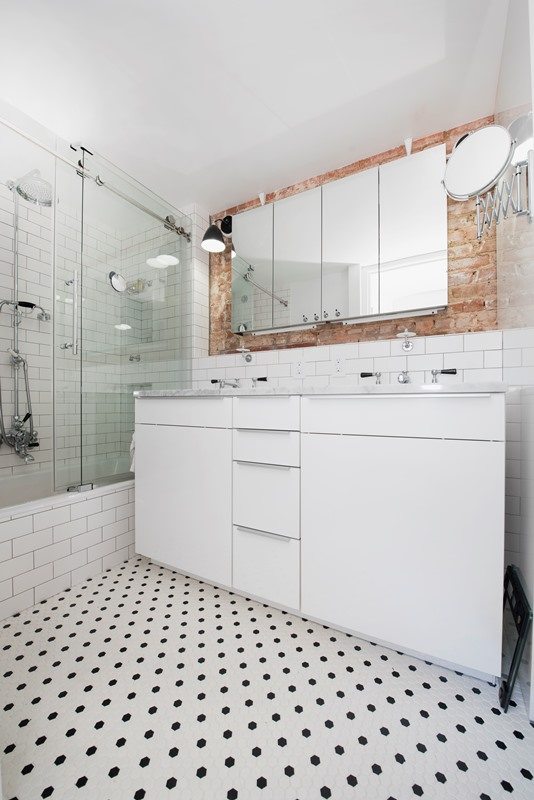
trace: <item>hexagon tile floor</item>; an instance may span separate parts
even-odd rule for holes
[[[518,701],[505,716],[499,711],[494,687],[301,619],[172,572],[138,558],[0,623],[2,722],[0,732],[5,799],[110,800],[177,798],[194,800],[310,800],[325,798],[466,800],[534,797],[534,731]]]

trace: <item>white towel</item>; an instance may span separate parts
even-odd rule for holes
[[[134,473],[135,471],[135,433],[133,433],[132,436],[130,447],[130,471]]]

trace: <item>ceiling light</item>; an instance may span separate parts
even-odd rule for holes
[[[115,328],[116,329],[120,331],[131,330],[131,326],[129,324],[123,323],[119,323],[114,326]]]
[[[152,268],[157,269],[164,269],[170,266],[178,265],[179,259],[175,256],[164,254],[157,255],[159,256],[148,258],[145,263]]]
[[[222,233],[217,224],[213,223],[208,227],[203,237],[201,244],[202,249],[210,253],[219,253],[224,251],[226,247]]]
[[[173,266],[179,264],[179,259],[172,255],[165,254],[161,254],[156,257],[156,259],[161,265],[166,266]]]

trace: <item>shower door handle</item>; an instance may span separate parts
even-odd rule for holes
[[[66,286],[72,286],[73,293],[72,316],[72,341],[60,345],[60,348],[65,350],[73,348],[72,349],[73,356],[78,354],[78,289],[79,285],[78,276],[78,271],[74,270],[72,279],[65,281]]]
[[[73,310],[72,333],[72,351],[75,356],[78,354],[78,288],[79,284],[78,279],[78,271],[74,269],[72,287],[73,285]]]

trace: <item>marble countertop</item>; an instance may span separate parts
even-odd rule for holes
[[[431,384],[385,384],[381,385],[371,384],[367,385],[347,383],[339,386],[317,387],[308,387],[304,389],[289,389],[282,386],[272,387],[265,385],[255,388],[238,388],[226,387],[222,389],[195,389],[141,390],[133,392],[136,398],[170,398],[193,397],[248,396],[280,396],[295,395],[299,396],[320,395],[360,395],[387,394],[398,395],[413,394],[424,395],[490,393],[502,393],[506,391],[507,385],[500,382],[485,382],[473,383],[463,383]]]

